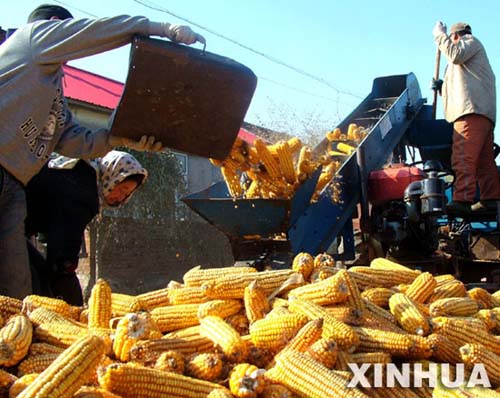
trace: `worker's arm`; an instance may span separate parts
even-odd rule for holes
[[[71,112],[67,109],[66,116],[66,122],[64,131],[54,151],[69,157],[87,159],[103,156],[115,147],[127,147],[139,151],[160,151],[165,149],[160,141],[156,141],[155,137],[144,135],[140,140],[136,141],[128,138],[112,136],[108,129],[102,129],[92,130],[78,124],[74,119]]]
[[[442,54],[453,64],[462,64],[466,62],[477,53],[481,48],[481,46],[475,38],[471,35],[464,35],[458,43],[454,44],[446,32],[446,25],[440,21],[438,21],[433,28],[433,32],[434,40]]]
[[[154,36],[166,37],[174,41],[192,45],[196,41],[205,42],[204,38],[186,26],[166,23],[153,22],[145,17],[123,15],[107,18],[85,19],[47,20],[34,22],[20,29],[24,35],[29,35],[29,53],[37,63],[48,66],[57,65],[72,60],[104,52],[130,43],[133,35]]]

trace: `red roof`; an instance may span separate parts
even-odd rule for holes
[[[64,65],[64,93],[66,97],[106,108],[113,110],[118,106],[124,87],[123,83],[68,65]],[[252,144],[257,137],[247,130],[240,128],[238,136],[248,143]]]
[[[65,65],[63,67],[65,76],[64,81],[64,93],[66,97],[110,109],[116,109],[123,91],[124,84],[71,66]]]

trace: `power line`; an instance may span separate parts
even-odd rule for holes
[[[348,104],[337,99],[312,93],[305,90],[282,83],[269,78],[258,76],[258,80],[263,80],[282,87],[307,95],[318,98],[327,100],[336,103],[337,105],[341,104],[345,105],[352,106],[352,104]],[[168,13],[193,25],[201,28],[215,34],[239,45],[241,45],[235,41],[231,39],[210,31],[208,28],[205,28],[185,18],[180,17],[177,14],[171,13],[167,10],[158,9],[150,7],[139,0],[133,0],[143,5],[157,11]],[[65,2],[58,0],[54,0],[55,2],[60,4],[66,7],[74,9],[82,13],[94,18],[98,18],[98,16],[82,9],[73,6]],[[344,94],[346,93],[336,88],[332,87],[338,94],[342,93]],[[349,94],[358,98],[363,98],[357,95]]]
[[[168,14],[186,22],[191,25],[199,28],[232,43],[258,55],[263,57],[272,62],[278,64],[325,85],[339,93],[361,99],[364,97],[339,88],[323,78],[314,75],[304,70],[289,64],[276,58],[257,50],[228,37],[205,26],[199,24],[178,14],[154,4],[152,2],[140,0],[132,0],[135,2],[153,10]]]
[[[344,102],[342,102],[337,99],[312,93],[305,90],[278,82],[272,79],[266,78],[267,77],[258,76],[258,80],[263,80],[274,84],[300,93],[326,100],[331,101],[335,103],[349,106],[353,106],[353,104],[349,104]]]
[[[91,13],[85,11],[74,6],[68,4],[62,1],[56,0],[53,1],[55,2],[62,5],[66,7],[72,8],[82,13],[92,17],[94,18],[98,18],[99,17]]]

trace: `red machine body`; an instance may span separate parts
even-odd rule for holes
[[[412,182],[421,180],[425,178],[425,173],[420,169],[416,167],[411,167],[404,164],[392,164],[391,166],[383,169],[374,171],[369,174],[368,187],[368,199],[372,205],[381,205],[390,201],[403,199],[406,187]]]

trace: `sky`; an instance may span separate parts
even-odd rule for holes
[[[371,91],[373,81],[376,77],[414,73],[419,83],[422,95],[431,105],[433,97],[429,85],[434,73],[436,58],[436,47],[433,41],[432,28],[437,20],[441,20],[449,26],[458,21],[468,22],[485,47],[498,82],[500,78],[500,42],[498,38],[498,16],[500,12],[500,2],[493,0],[426,0],[412,1],[390,0],[370,1],[312,0],[308,2],[293,0],[186,0],[182,1],[150,0],[66,0],[52,2],[68,8],[76,18],[102,17],[123,14],[145,16],[154,21],[187,24],[207,39],[207,51],[230,58],[249,67],[257,76],[258,84],[245,121],[292,134],[298,133],[309,124],[331,129],[352,111]],[[107,53],[69,62],[74,66],[123,82],[127,77],[129,50],[128,46]],[[3,5],[0,26],[4,29],[17,27],[25,23],[27,15],[43,1],[8,1]],[[438,99],[437,118],[443,118],[441,104]],[[441,77],[447,60],[441,58]],[[498,143],[500,132],[496,132]]]

